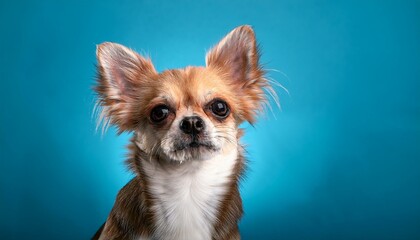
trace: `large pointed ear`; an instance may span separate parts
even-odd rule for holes
[[[98,80],[95,89],[98,94],[99,99],[98,104],[102,107],[102,111],[99,117],[99,123],[102,122],[105,129],[109,123],[117,125],[119,132],[131,130],[138,120],[136,105],[140,98],[139,93],[139,89],[150,80],[153,76],[157,74],[151,61],[141,56],[132,50],[119,44],[106,42],[98,45],[96,54],[98,63],[97,69],[98,73]]]
[[[260,111],[264,103],[266,103],[266,97],[264,92],[264,88],[269,88],[269,84],[264,77],[264,72],[259,64],[259,55],[255,35],[253,30],[249,25],[245,25],[236,28],[227,35],[215,46],[206,54],[206,63],[207,67],[215,69],[224,73],[227,77],[228,82],[235,90],[241,98],[242,115],[243,119],[252,123],[254,121],[258,111]]]

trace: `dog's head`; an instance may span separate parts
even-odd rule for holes
[[[246,121],[253,122],[266,99],[264,91],[269,85],[259,64],[259,55],[253,30],[248,26],[241,26],[232,31],[207,53],[206,60],[206,67],[187,67],[183,69],[168,70],[158,73],[150,60],[123,46],[115,43],[104,43],[98,46],[97,50],[98,68],[98,82],[96,89],[99,96],[99,103],[103,109],[101,115],[112,124],[116,125],[119,132],[130,131],[136,132],[138,145],[147,153],[154,154],[169,161],[203,160],[238,146],[238,127],[241,122]]]

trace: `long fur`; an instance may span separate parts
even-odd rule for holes
[[[265,72],[259,63],[259,55],[254,32],[250,26],[241,26],[232,31],[206,54],[206,67],[190,67],[157,73],[150,59],[146,59],[130,49],[116,43],[106,43],[99,45],[97,50],[98,64],[98,82],[96,88],[98,98],[99,119],[105,123],[104,131],[109,124],[117,126],[119,133],[126,131],[134,133],[129,146],[130,156],[126,163],[136,175],[118,194],[113,208],[105,224],[98,230],[93,239],[107,240],[112,239],[240,239],[238,224],[243,212],[238,186],[245,167],[243,148],[239,141],[243,134],[239,126],[243,121],[255,122],[257,116],[268,103],[267,94],[272,96],[277,103],[277,97],[265,76]],[[184,116],[199,116],[206,128],[200,139],[212,142],[211,149],[204,148],[185,150],[181,153],[173,151],[174,141],[187,141],[178,126]],[[227,102],[231,113],[223,121],[212,115],[211,109],[207,107],[213,100],[220,98]],[[170,106],[172,111],[162,124],[156,125],[150,122],[149,116],[152,109],[162,104]]]

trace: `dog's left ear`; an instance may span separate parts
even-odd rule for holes
[[[249,25],[245,25],[236,28],[227,35],[215,46],[206,54],[206,63],[207,67],[215,69],[222,72],[226,75],[230,85],[232,85],[235,90],[242,99],[240,109],[241,118],[252,123],[255,119],[257,112],[261,110],[262,104],[266,102],[266,97],[263,89],[269,87],[267,81],[264,77],[264,72],[259,63],[259,55],[255,35],[253,30]]]

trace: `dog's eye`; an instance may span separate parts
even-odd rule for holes
[[[230,111],[228,105],[227,107],[227,103],[222,100],[218,99],[214,101],[213,102],[210,106],[212,112],[216,117],[221,118],[225,118],[229,115]]]
[[[162,120],[166,119],[169,114],[169,109],[167,106],[163,105],[159,105],[155,107],[151,110],[150,118],[154,123],[158,123],[164,121]]]

